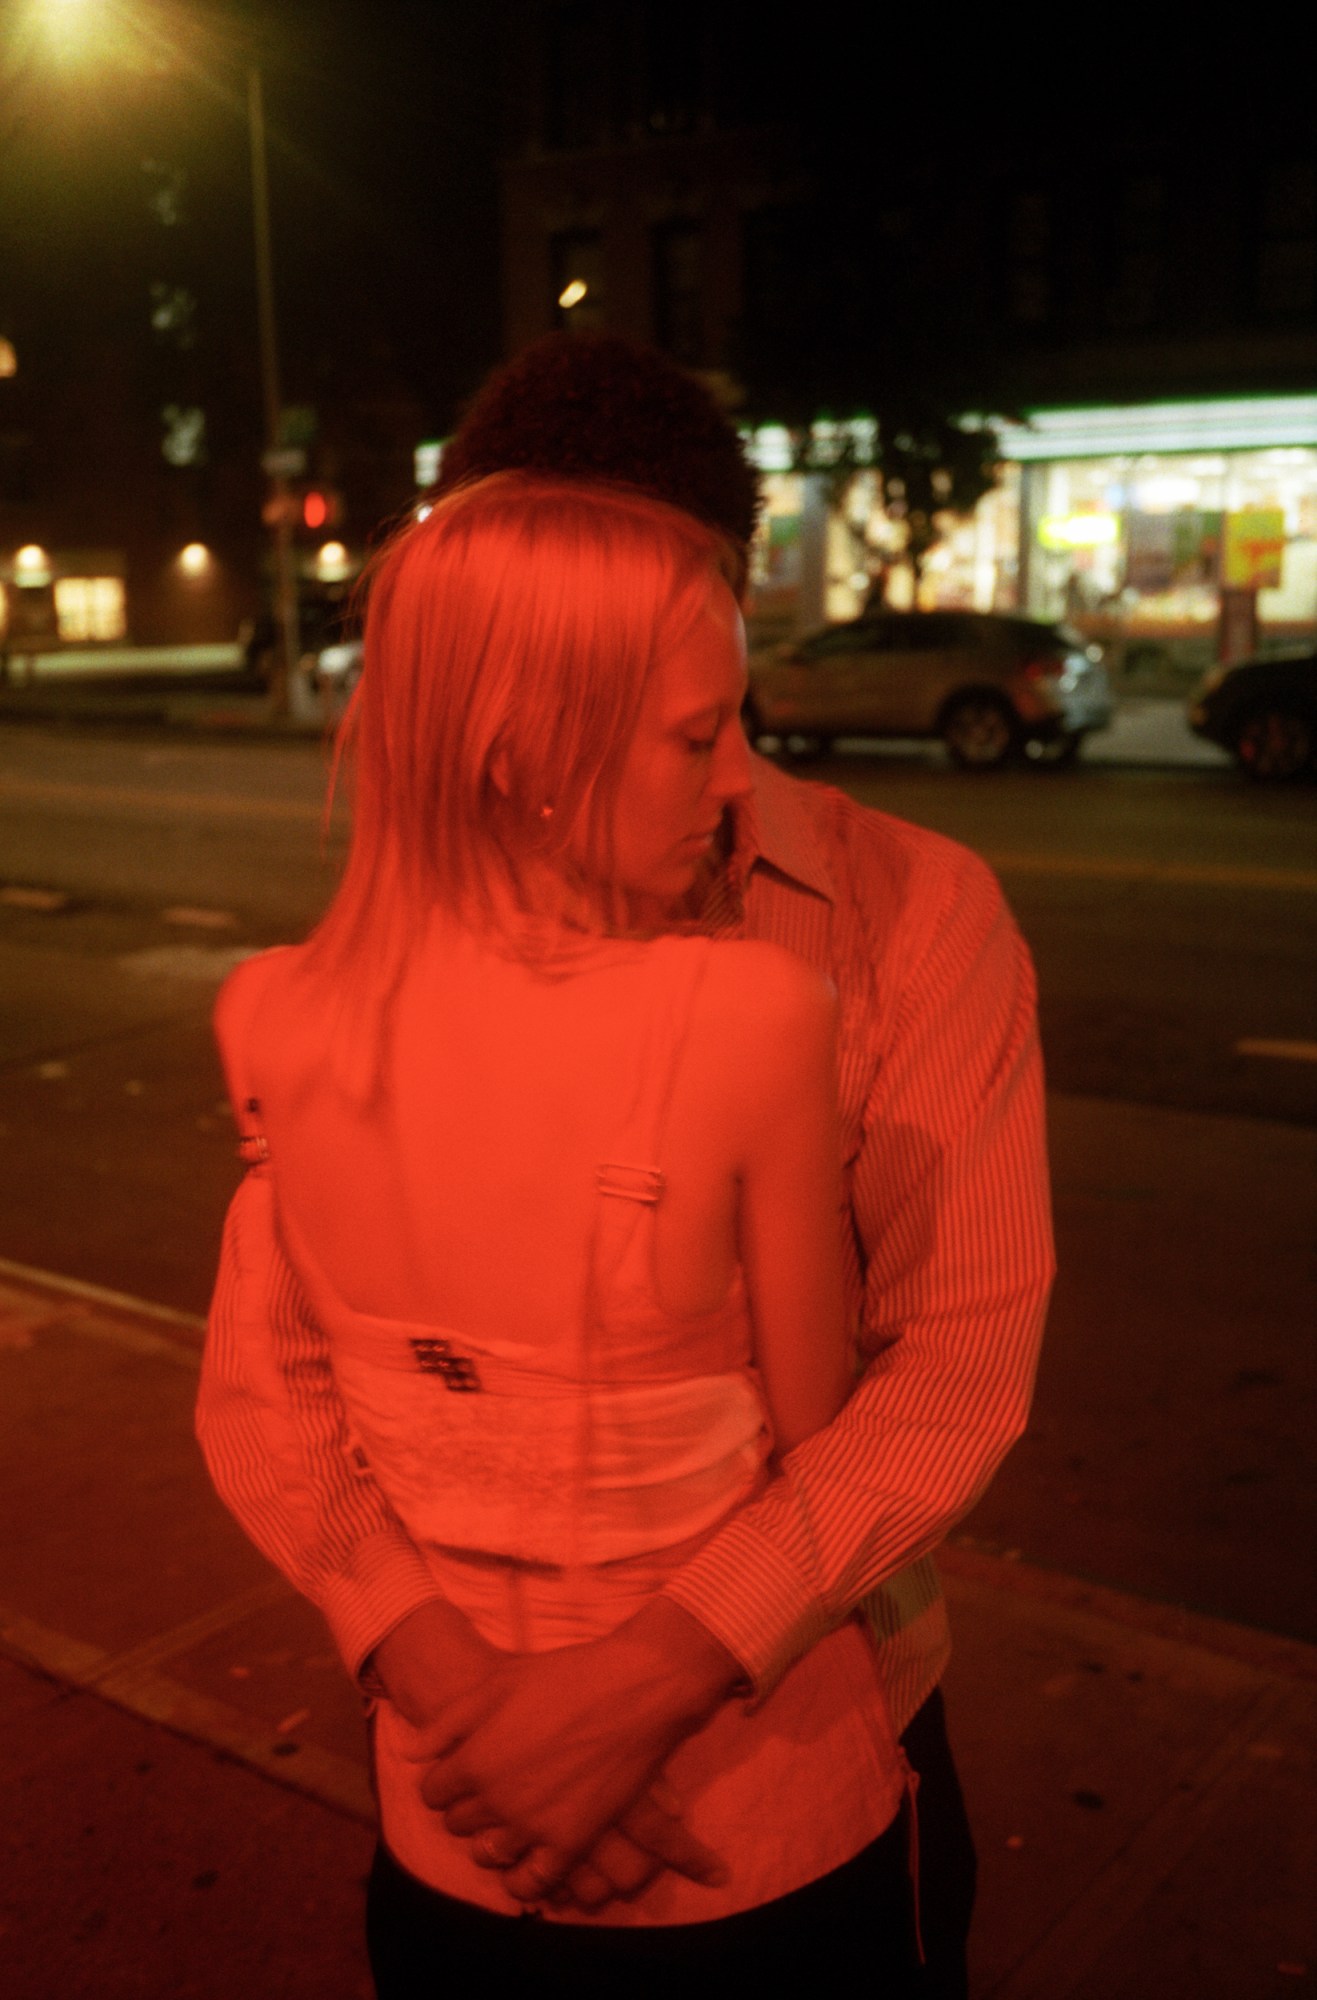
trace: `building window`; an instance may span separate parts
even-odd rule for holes
[[[0,434],[0,502],[20,505],[31,502],[34,496],[34,462],[33,441],[30,433],[15,431]]]
[[[602,327],[606,321],[606,296],[601,236],[598,230],[573,230],[556,233],[551,240],[551,269],[556,325],[575,331],[591,331]]]
[[[1038,191],[1022,191],[1015,196],[1011,211],[1009,246],[1008,316],[1015,325],[1039,328],[1050,319],[1052,303],[1050,268],[1052,233],[1051,205],[1048,196]]]
[[[147,203],[154,220],[162,227],[170,228],[177,227],[185,221],[185,195],[187,175],[180,167],[145,158],[141,163],[141,169],[147,184]]]
[[[1302,318],[1311,315],[1317,302],[1317,162],[1306,160],[1273,164],[1265,179],[1261,208],[1257,274],[1257,304],[1262,316],[1273,319]]]
[[[693,131],[699,123],[705,95],[704,70],[709,33],[708,9],[696,0],[653,0],[644,13],[643,66],[644,121],[646,130],[659,137]]]
[[[112,641],[122,639],[126,632],[125,587],[122,579],[113,577],[59,578],[53,585],[58,636],[64,641]]]
[[[1158,175],[1133,175],[1126,180],[1121,191],[1116,218],[1106,305],[1107,324],[1115,331],[1136,330],[1152,325],[1161,314],[1167,196],[1166,182]]]
[[[179,468],[205,462],[206,428],[205,413],[200,407],[170,404],[162,409],[161,417],[164,433],[161,444],[162,455],[170,465]]]
[[[755,209],[744,214],[742,240],[743,273],[742,339],[748,365],[754,368],[756,356],[774,374],[776,365],[794,367],[813,340],[815,324],[811,280],[816,259],[811,254],[809,213],[784,203]]]
[[[653,233],[654,326],[657,343],[677,361],[698,367],[704,358],[702,275],[704,230],[700,224],[687,221],[669,221],[658,226]]]
[[[196,345],[196,322],[197,300],[189,288],[164,281],[153,281],[150,286],[151,324],[154,331],[171,344],[184,351]]]
[[[598,27],[591,5],[559,5],[550,11],[544,23],[544,145],[550,149],[567,150],[598,145],[601,135]]]

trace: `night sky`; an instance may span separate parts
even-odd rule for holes
[[[168,59],[154,76],[131,53],[58,64],[24,24],[61,0],[0,0],[6,64],[0,103],[0,319],[31,369],[51,368],[50,383],[97,363],[88,329],[102,326],[109,356],[118,314],[136,313],[160,242],[143,237],[142,160],[185,164],[191,231],[178,248],[200,301],[207,365],[232,381],[237,402],[257,379],[243,70],[255,57],[264,75],[270,142],[274,255],[286,402],[326,402],[377,388],[415,400],[424,431],[441,433],[500,351],[497,168],[510,45],[504,5],[425,0],[82,0],[88,23],[127,21]],[[1203,165],[1235,155],[1245,171],[1259,133],[1309,128],[1305,71],[1266,50],[1227,50],[1215,31],[1139,45],[1109,23],[997,13],[935,33],[883,9],[838,5],[817,20],[774,23],[766,10],[712,0],[704,7],[745,72],[762,117],[795,123],[847,204],[857,285],[882,253],[875,216],[894,187],[980,174],[1007,155],[1044,177],[1080,181],[1099,203],[1116,168],[1154,142]],[[674,0],[664,15],[679,36],[691,0]]]

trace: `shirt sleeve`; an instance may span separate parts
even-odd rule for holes
[[[859,1347],[866,1370],[838,1419],[791,1452],[769,1489],[739,1512],[665,1588],[739,1658],[757,1694],[768,1692],[795,1659],[846,1617],[875,1587],[932,1549],[977,1499],[1025,1426],[1054,1266],[1034,974],[1029,954],[988,868],[965,850],[921,834],[879,991],[878,1065],[851,1187],[856,1230],[867,1263]]]
[[[440,1595],[425,1563],[354,1448],[330,1364],[327,1342],[278,1238],[269,1168],[250,1169],[229,1208],[205,1345],[196,1413],[196,1433],[213,1482],[221,1498],[252,1541],[324,1615],[349,1670],[357,1678],[372,1650],[410,1611]]]

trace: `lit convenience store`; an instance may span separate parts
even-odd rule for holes
[[[917,596],[918,608],[1010,612],[1070,624],[1103,646],[1114,669],[1128,679],[1191,678],[1218,658],[1288,649],[1317,637],[1317,394],[1031,411],[1024,422],[989,419],[1002,447],[998,483],[969,517],[943,517],[944,536],[926,558]],[[844,481],[792,470],[793,439],[773,426],[751,432],[746,442],[761,471],[766,502],[755,554],[751,625],[805,625],[857,617],[878,571],[887,573],[886,601],[897,609],[915,605],[916,591],[909,565],[901,562],[903,529],[881,506],[876,475],[862,464],[874,425],[863,417],[847,425],[814,425],[810,456],[817,465],[843,429],[860,468]]]

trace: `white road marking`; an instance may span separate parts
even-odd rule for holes
[[[10,907],[49,912],[62,910],[70,900],[68,894],[62,891],[17,885],[8,885],[0,889],[0,902]]]
[[[170,906],[161,912],[163,921],[176,926],[218,930],[237,928],[238,918],[232,912],[192,906]]]
[[[119,956],[117,963],[122,970],[145,977],[178,979],[218,984],[240,963],[255,954],[255,947],[209,947],[181,944],[147,949]]]
[[[1235,1043],[1235,1051],[1243,1055],[1292,1061],[1317,1063],[1317,1041],[1255,1038],[1246,1038]]]

